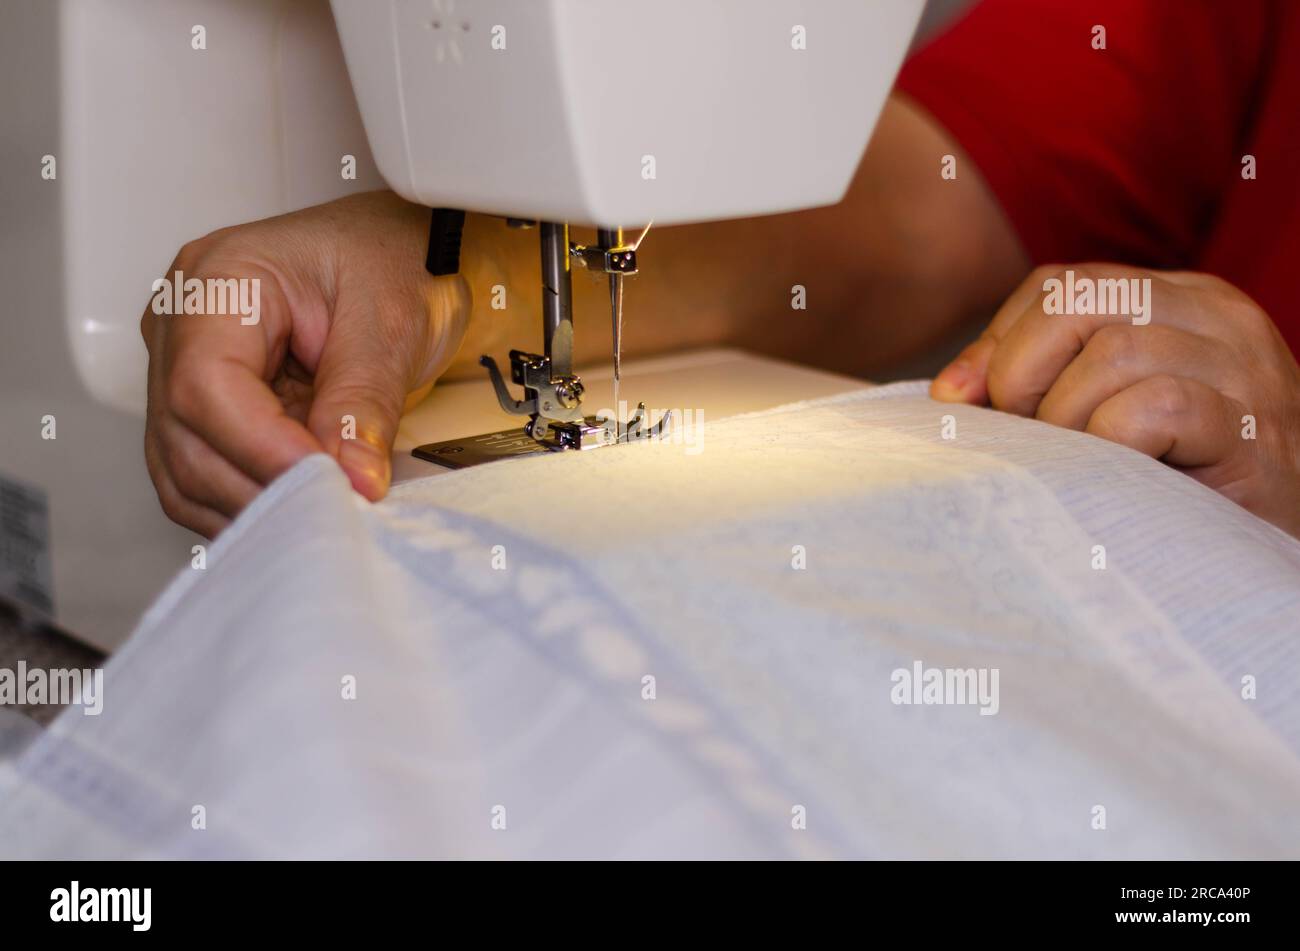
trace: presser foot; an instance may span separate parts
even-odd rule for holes
[[[553,450],[577,449],[583,450],[621,443],[627,443],[662,437],[669,431],[672,415],[670,410],[655,425],[646,425],[646,405],[641,401],[632,417],[621,427],[616,419],[600,416],[588,416],[577,422],[558,422],[535,416],[524,428],[525,432],[545,448]]]
[[[542,419],[531,420],[524,426],[487,434],[426,444],[411,450],[415,457],[453,469],[461,469],[513,457],[541,453],[574,450],[584,451],[611,445],[644,441],[664,437],[670,430],[672,412],[667,413],[653,426],[645,425],[645,408],[642,402],[628,423],[620,428],[615,420],[604,417],[584,417],[581,422],[556,422]],[[537,439],[537,432],[545,433],[545,439]]]
[[[634,414],[620,430],[616,419],[607,421],[607,425],[612,426],[615,434],[614,442],[626,443],[649,439],[663,438],[670,430],[672,419],[672,412],[668,411],[654,425],[646,425],[646,407],[644,402],[639,402]]]
[[[530,417],[523,427],[475,436],[421,445],[412,451],[413,456],[451,468],[458,469],[511,457],[549,451],[586,450],[612,445],[661,438],[670,430],[672,413],[668,412],[654,425],[646,425],[646,404],[639,403],[633,416],[621,426],[616,418],[583,415],[581,411],[582,382],[576,375],[568,374],[559,378],[551,377],[549,358],[520,351],[511,351],[512,379],[524,387],[526,400],[514,400],[494,360],[486,355],[479,362],[487,369],[501,408],[512,415],[526,415]]]

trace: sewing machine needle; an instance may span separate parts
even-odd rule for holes
[[[619,274],[611,274],[609,278],[611,304],[613,347],[613,408],[616,424],[616,433],[621,433],[621,428],[619,400],[621,375],[621,333],[623,298],[623,276]]]

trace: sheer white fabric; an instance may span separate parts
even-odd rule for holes
[[[1102,857],[1295,856],[1300,823],[1300,544],[1180,474],[1108,442],[993,412],[930,403],[920,384],[902,384],[709,424],[700,450],[669,443],[522,459],[408,483],[375,507],[358,500],[329,458],[307,459],[264,493],[210,550],[206,570],[183,570],[106,670],[103,715],[89,718],[73,707],[0,773],[0,853],[10,856],[605,857],[703,856]],[[971,703],[895,704],[893,671],[922,667],[999,670],[997,714]]]

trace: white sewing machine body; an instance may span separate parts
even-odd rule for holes
[[[920,0],[880,3],[857,0],[712,0],[658,0],[652,3],[612,3],[601,0],[433,0],[331,0],[347,64],[379,171],[393,188],[411,201],[530,219],[613,226],[736,218],[836,203],[850,182],[920,15]]]
[[[348,0],[320,0],[68,0],[11,4],[0,40],[0,111],[5,117],[3,167],[5,224],[0,273],[6,292],[5,345],[0,352],[0,478],[45,500],[50,527],[25,558],[28,584],[53,592],[53,617],[103,647],[120,642],[154,593],[189,560],[197,538],[165,521],[145,473],[141,448],[146,359],[137,327],[153,286],[183,242],[209,231],[385,186],[421,203],[528,218],[616,226],[747,216],[836,202],[846,189],[919,17],[924,0],[735,0],[611,3],[594,0]],[[45,417],[57,419],[57,439],[48,439]]]

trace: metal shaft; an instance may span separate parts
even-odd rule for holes
[[[567,223],[542,222],[540,228],[544,354],[551,359],[552,371],[555,377],[572,373],[572,296],[569,239]]]
[[[610,293],[613,349],[613,382],[614,402],[613,411],[617,420],[620,384],[621,380],[621,339],[623,300],[623,275],[611,272],[608,279]],[[597,229],[597,242],[600,247],[607,249],[623,246],[623,230],[619,229]]]

